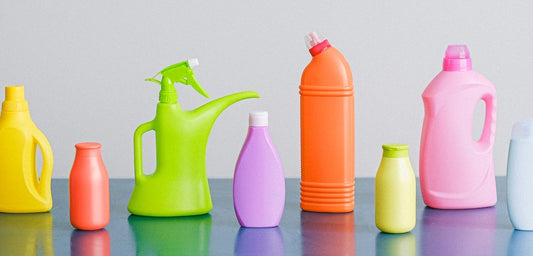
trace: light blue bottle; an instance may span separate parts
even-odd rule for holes
[[[514,124],[512,131],[511,139],[509,148],[507,170],[507,202],[509,217],[515,229],[522,230],[533,230],[533,150],[533,119],[524,119]]]

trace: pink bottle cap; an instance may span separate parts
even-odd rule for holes
[[[443,71],[468,71],[472,70],[472,66],[470,56],[468,49],[466,45],[449,45],[446,51],[445,56],[443,62]]]

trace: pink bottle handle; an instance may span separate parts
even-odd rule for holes
[[[494,143],[495,139],[496,117],[496,100],[493,94],[486,93],[481,96],[481,100],[485,101],[485,118],[483,130],[482,134],[478,142],[482,146],[480,147],[483,151],[489,149]]]

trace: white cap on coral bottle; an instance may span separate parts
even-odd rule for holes
[[[249,126],[268,126],[268,112],[264,111],[258,111],[256,112],[250,112],[249,115]]]

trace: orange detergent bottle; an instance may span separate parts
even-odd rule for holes
[[[354,208],[355,165],[354,158],[355,153],[353,80],[350,68],[346,60],[338,50],[331,46],[327,39],[323,40],[313,31],[305,37],[306,43],[313,58],[302,74],[300,89],[301,147],[301,208],[306,211],[319,212],[351,212]]]

